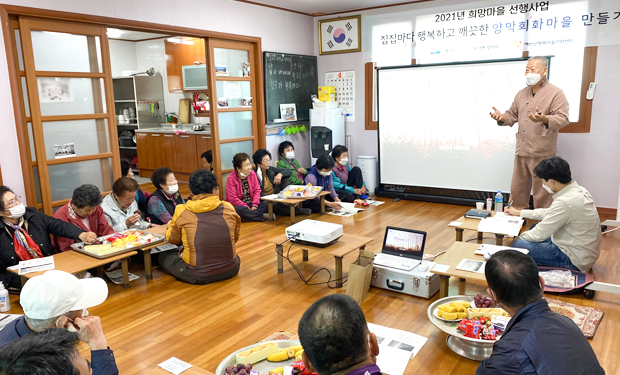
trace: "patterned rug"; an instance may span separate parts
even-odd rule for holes
[[[581,306],[552,299],[545,298],[548,302],[551,310],[561,315],[565,316],[574,321],[581,330],[586,338],[592,338],[596,332],[598,326],[602,320],[604,313],[603,311],[588,307]]]

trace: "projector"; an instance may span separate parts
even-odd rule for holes
[[[285,229],[287,239],[293,242],[312,246],[325,247],[330,245],[343,235],[343,225],[311,220],[304,220]]]

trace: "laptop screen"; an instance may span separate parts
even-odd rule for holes
[[[405,257],[413,259],[422,260],[424,249],[426,236],[426,232],[394,227],[388,227],[387,226],[383,244],[382,253],[392,255]]]

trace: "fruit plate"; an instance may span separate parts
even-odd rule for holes
[[[265,360],[253,364],[252,371],[259,371],[260,374],[268,374],[272,370],[276,368],[291,365],[294,363],[294,359],[290,359],[286,361],[278,362],[270,362],[265,359]],[[259,345],[266,344],[263,342],[250,345],[240,349],[227,356],[218,366],[214,375],[226,375],[225,371],[228,366],[236,364],[236,354],[243,351],[249,350]],[[299,340],[270,340],[269,342],[273,342],[277,344],[280,350],[281,349],[291,346],[300,345]]]
[[[140,230],[131,229],[127,231],[137,232],[141,232],[141,236],[147,235],[151,235],[153,237],[151,241],[147,243],[144,243],[138,246],[131,245],[123,248],[119,248],[118,251],[111,252],[104,255],[99,255],[86,251],[85,248],[86,245],[82,242],[75,243],[71,245],[72,250],[95,258],[100,259],[104,259],[112,257],[128,252],[142,249],[148,247],[152,247],[156,245],[161,244],[165,242],[165,237],[160,235]],[[115,233],[110,235],[99,237],[98,240],[103,242],[107,244],[106,239],[116,234]],[[124,231],[120,233],[128,232]]]
[[[438,308],[435,308],[433,312],[433,315],[438,319],[442,320],[446,322],[459,322],[463,319],[462,318],[453,320],[446,319],[438,316]]]
[[[278,194],[278,198],[289,199],[312,198],[317,196],[324,188],[321,186],[311,186],[311,192],[307,195],[304,194],[306,190],[307,185],[289,185],[283,190]],[[289,192],[290,191],[292,195],[286,195],[285,192]]]

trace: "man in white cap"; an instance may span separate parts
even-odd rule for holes
[[[103,303],[107,299],[108,291],[106,282],[100,278],[79,279],[72,275],[63,271],[51,270],[42,275],[33,277],[25,283],[20,295],[20,302],[25,315],[11,322],[0,331],[0,348],[13,341],[32,332],[40,332],[50,328],[64,328],[78,333],[81,340],[90,346],[92,375],[117,375],[118,371],[112,350],[108,348],[99,317],[89,316],[86,309]]]

